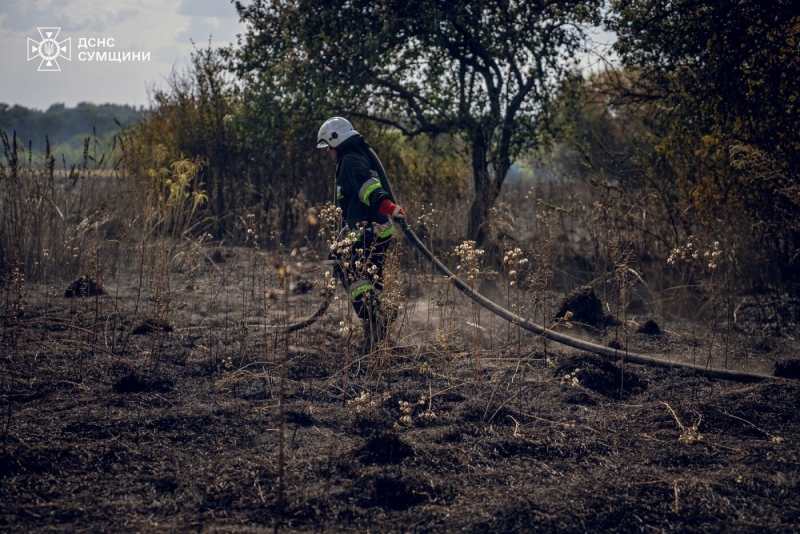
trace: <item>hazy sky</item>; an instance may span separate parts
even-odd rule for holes
[[[236,34],[243,31],[234,6],[227,0],[0,0],[0,102],[41,109],[45,109],[55,102],[61,102],[71,107],[80,102],[148,105],[148,87],[162,87],[173,68],[185,69],[192,48],[192,39],[201,48],[207,46],[210,35],[214,46],[227,44],[236,40]],[[55,41],[61,43],[70,37],[71,61],[60,57],[55,60],[61,71],[40,72],[41,56],[28,61],[28,37],[38,43],[42,41],[37,27],[61,27]],[[150,62],[79,61],[79,52],[150,52]],[[80,38],[114,38],[114,48],[78,48]]]
[[[148,88],[162,88],[173,69],[186,69],[193,40],[198,47],[207,47],[210,35],[214,47],[236,42],[236,34],[244,31],[233,4],[228,0],[0,0],[0,102],[45,110],[53,103],[60,102],[72,107],[80,102],[129,104],[149,106]],[[35,46],[42,42],[38,27],[61,28],[55,39],[59,44],[70,38],[70,61],[60,56],[55,61],[60,71],[39,71],[42,60],[41,55],[28,60],[31,46],[27,39],[33,39]],[[82,52],[85,60],[89,53],[150,53],[150,62],[80,61]],[[78,48],[81,39],[114,39],[113,48]],[[612,35],[597,30],[595,37],[602,42],[614,41]],[[596,62],[596,57],[585,57],[584,66]]]

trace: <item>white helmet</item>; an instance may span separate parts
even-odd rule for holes
[[[332,117],[326,121],[321,127],[318,133],[318,148],[326,148],[328,147],[335,148],[348,139],[359,134],[348,120],[340,117]]]

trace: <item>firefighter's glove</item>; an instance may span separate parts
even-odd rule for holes
[[[382,214],[395,219],[405,219],[406,216],[402,208],[390,200],[385,198],[377,210]]]

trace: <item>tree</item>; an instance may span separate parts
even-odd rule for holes
[[[293,106],[305,107],[317,121],[332,112],[369,119],[391,126],[409,136],[450,134],[462,137],[470,153],[475,195],[470,211],[468,233],[481,243],[487,235],[484,223],[516,156],[541,144],[548,120],[548,105],[563,80],[568,77],[585,35],[581,23],[596,21],[600,0],[479,0],[456,2],[449,0],[353,0],[342,4],[301,0],[270,2],[258,0],[246,7],[237,1],[239,15],[248,28],[235,55],[237,73],[250,85],[271,96],[276,93]]]
[[[800,21],[800,11],[795,0],[614,0],[607,26],[618,34],[616,49],[629,72],[636,72],[636,84],[626,92],[627,101],[642,100],[658,101],[661,121],[666,127],[662,132],[675,144],[706,146],[692,147],[692,154],[721,153],[729,166],[745,171],[743,178],[731,171],[726,182],[717,185],[725,191],[744,185],[743,192],[757,217],[777,227],[789,222],[799,231],[800,197],[797,186],[800,175]],[[800,232],[791,239],[800,244]]]

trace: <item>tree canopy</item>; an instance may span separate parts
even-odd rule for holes
[[[636,73],[636,81],[625,93],[629,100],[656,99],[661,102],[661,118],[668,126],[674,141],[701,138],[704,145],[718,149],[731,165],[746,171],[750,197],[762,217],[774,223],[795,218],[800,208],[798,181],[800,177],[800,12],[794,0],[716,0],[699,2],[695,0],[614,0],[608,26],[619,35],[616,47],[627,70]]]
[[[71,109],[62,104],[53,104],[45,112],[17,105],[11,106],[0,102],[0,129],[5,130],[10,137],[15,131],[17,136],[25,146],[31,140],[35,147],[44,146],[44,137],[48,136],[52,144],[66,143],[76,136],[86,137],[93,134],[99,137],[118,131],[121,125],[128,125],[139,120],[145,113],[143,109],[125,105],[105,104],[99,105],[83,102]]]

